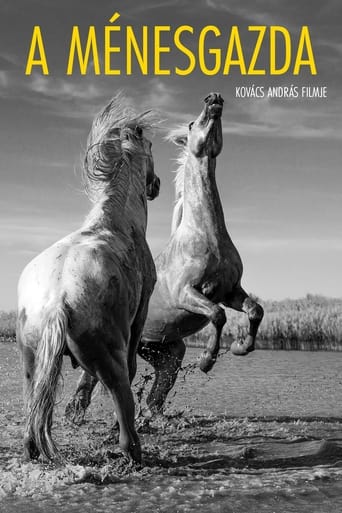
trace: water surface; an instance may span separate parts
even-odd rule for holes
[[[209,376],[187,366],[194,362],[200,350],[188,349],[185,364],[186,371],[180,374],[177,385],[170,398],[165,419],[143,428],[140,433],[144,454],[144,467],[127,469],[127,464],[116,451],[115,437],[107,439],[112,420],[112,407],[110,398],[98,390],[83,425],[79,427],[66,423],[63,418],[64,407],[74,387],[79,374],[65,361],[63,385],[55,415],[54,435],[64,459],[62,464],[22,463],[21,456],[22,418],[21,387],[21,371],[16,347],[12,344],[0,344],[0,366],[2,378],[0,384],[0,426],[2,434],[0,441],[0,510],[7,513],[68,511],[73,512],[199,512],[291,512],[318,513],[342,511],[342,427],[341,410],[342,386],[342,353],[316,352],[259,351],[244,358],[233,357],[228,353],[222,356]],[[148,372],[140,361],[137,379]]]

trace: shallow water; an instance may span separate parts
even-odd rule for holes
[[[341,416],[342,388],[342,354],[338,352],[278,351],[261,350],[253,353],[246,357],[234,357],[228,352],[223,354],[210,374],[206,375],[196,369],[182,388],[182,380],[178,380],[176,392],[171,405],[181,408],[184,404],[192,406],[196,411],[204,413],[224,413],[234,416]],[[184,366],[196,360],[200,350],[189,348]]]
[[[73,426],[63,420],[63,410],[80,373],[71,369],[67,360],[64,371],[64,382],[55,416],[54,435],[64,459],[62,464],[22,463],[21,458],[22,417],[20,364],[16,348],[13,344],[0,344],[0,366],[2,379],[0,385],[0,425],[2,436],[0,442],[0,510],[7,513],[68,511],[75,512],[191,512],[200,511],[233,513],[248,512],[291,512],[318,513],[342,511],[342,426],[341,409],[342,387],[342,353],[308,352],[259,351],[244,358],[233,357],[228,353],[220,357],[209,378],[196,368],[181,373],[169,403],[166,418],[141,429],[140,435],[143,447],[144,467],[127,469],[127,463],[115,450],[116,446],[112,439],[105,440],[111,425],[111,399],[98,390],[82,427]],[[188,349],[185,367],[196,360],[199,350]],[[140,363],[138,377],[146,373],[144,365]]]

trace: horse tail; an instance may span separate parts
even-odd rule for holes
[[[56,395],[58,382],[63,360],[63,355],[66,344],[66,336],[68,321],[68,317],[63,303],[60,303],[46,318],[45,325],[36,352],[36,364],[32,391],[32,395],[30,399],[30,410],[28,414],[27,427],[40,453],[47,459],[52,459],[58,450],[51,437],[52,418]]]

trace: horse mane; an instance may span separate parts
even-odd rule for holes
[[[186,143],[188,134],[188,125],[181,125],[172,130],[166,135],[165,139],[175,144],[180,147],[179,153],[176,159],[177,167],[175,171],[176,175],[174,180],[175,184],[175,203],[172,220],[171,231],[172,235],[181,222],[183,207],[184,181],[185,166],[188,154],[187,145]]]
[[[159,121],[157,113],[151,110],[138,113],[131,106],[127,106],[128,102],[121,90],[110,101],[94,118],[90,132],[88,136],[83,167],[83,180],[85,190],[90,200],[94,202],[107,185],[113,181],[123,166],[127,165],[135,155],[141,155],[141,149],[138,144],[138,140],[133,131],[137,127],[146,130],[154,129]]]

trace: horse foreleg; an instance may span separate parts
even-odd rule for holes
[[[226,315],[224,309],[211,301],[192,286],[188,285],[183,289],[180,300],[177,305],[178,307],[197,314],[205,316],[211,321],[215,328],[215,332],[209,339],[206,348],[201,355],[200,360],[200,369],[206,373],[211,370],[216,361],[220,346],[221,335],[223,327],[226,322]]]
[[[155,379],[146,401],[151,414],[154,415],[161,413],[167,396],[174,385],[183,360],[186,348],[182,339],[178,339],[167,343],[157,342],[147,343],[141,342],[138,349],[138,354],[155,368]]]
[[[247,293],[240,287],[234,291],[234,292],[224,304],[227,306],[236,310],[245,312],[248,316],[249,320],[249,330],[246,339],[243,341],[234,341],[231,346],[230,350],[235,355],[245,355],[255,350],[255,342],[258,329],[263,317],[264,312],[262,307],[256,301],[249,297]]]
[[[79,426],[83,422],[87,408],[90,405],[92,393],[98,381],[97,378],[92,376],[85,371],[83,371],[79,380],[77,386],[75,393],[72,398],[68,402],[65,409],[65,417],[70,421]]]

